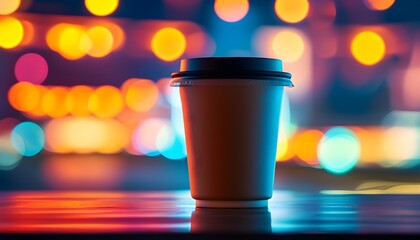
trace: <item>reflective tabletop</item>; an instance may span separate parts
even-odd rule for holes
[[[21,191],[0,193],[0,233],[74,233],[78,234],[91,233],[233,233],[337,233],[366,234],[403,233],[420,234],[420,195],[412,194],[356,194],[349,192],[324,191],[317,194],[276,190],[267,208],[245,209],[219,209],[195,208],[195,203],[188,191],[104,191],[100,192],[86,191]]]

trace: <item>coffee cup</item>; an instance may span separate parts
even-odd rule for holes
[[[196,201],[196,207],[223,208],[244,208],[267,207],[268,201],[272,196],[274,183],[275,165],[280,111],[284,87],[293,87],[291,80],[291,74],[282,71],[282,61],[277,59],[246,57],[214,57],[212,58],[203,58],[185,59],[181,61],[180,71],[172,74],[171,86],[180,88],[187,148],[187,156],[191,195]]]

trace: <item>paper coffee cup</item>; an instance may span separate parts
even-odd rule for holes
[[[192,197],[196,200],[196,207],[235,208],[267,207],[268,201],[271,197],[273,190],[277,141],[281,103],[284,87],[293,87],[290,73],[282,72],[282,60],[262,58],[235,58],[230,57],[222,58],[199,58],[182,60],[180,71],[172,74],[171,86],[180,88],[187,148],[188,168],[191,192]]]

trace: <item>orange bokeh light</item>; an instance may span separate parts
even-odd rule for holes
[[[33,84],[28,82],[20,82],[15,84],[9,89],[8,96],[8,100],[12,107],[17,110],[20,111],[24,112],[28,112],[34,109],[35,109],[39,102],[41,97],[40,93],[36,85]]]
[[[34,38],[34,33],[35,33],[34,29],[33,24],[28,21],[24,21],[24,20],[21,22],[24,30],[24,33],[23,38],[21,44],[23,45],[27,45],[31,43]]]
[[[364,0],[364,2],[368,8],[372,10],[381,11],[389,9],[395,2],[395,0]]]
[[[179,30],[175,28],[163,28],[158,31],[152,38],[151,47],[154,54],[160,59],[164,61],[173,61],[179,58],[185,52],[186,46],[186,39],[183,33]]]
[[[88,106],[89,102],[89,99],[94,90],[91,87],[82,85],[78,85],[71,88],[67,96],[66,101],[66,106],[70,113],[75,116],[85,116],[90,114],[90,111]]]
[[[249,10],[249,4],[248,0],[216,0],[214,4],[214,9],[218,17],[227,22],[236,22],[244,18],[248,12]]]
[[[296,154],[299,158],[300,159],[306,163],[312,165],[316,165],[318,164],[317,155],[317,148],[318,144],[322,138],[323,137],[323,133],[318,130],[314,129],[312,130],[308,130],[299,134],[296,139]]]
[[[89,100],[89,107],[90,111],[98,117],[103,118],[110,118],[114,117],[119,114],[122,110],[124,106],[124,102],[120,92],[117,88],[112,86],[106,85],[107,86],[102,86],[96,89],[92,94]]]
[[[361,150],[361,155],[360,159],[362,164],[366,164],[367,165],[372,164],[376,164],[384,159],[384,155],[383,152],[372,146],[375,146],[380,144],[382,136],[386,129],[379,127],[370,127],[368,128],[355,128],[353,129],[356,135],[360,142]]]
[[[52,87],[42,96],[41,103],[41,107],[44,113],[50,117],[55,118],[63,117],[69,113],[68,109],[66,107],[66,100],[68,92],[67,88],[63,87]]]
[[[36,86],[40,96],[37,106],[29,112],[25,113],[27,114],[29,118],[35,118],[33,119],[41,118],[46,116],[45,112],[43,111],[41,101],[43,97],[48,90],[47,87],[40,85],[33,85]]]
[[[308,0],[276,0],[275,5],[275,11],[278,17],[285,22],[290,23],[297,23],[303,20],[307,17],[309,10],[310,6]]]
[[[125,100],[128,107],[132,110],[138,112],[145,112],[151,109],[156,103],[159,98],[159,91],[157,87],[153,81],[145,79],[137,79],[129,84],[125,93]]]

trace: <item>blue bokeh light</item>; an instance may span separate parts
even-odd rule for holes
[[[360,158],[361,150],[360,144],[358,139],[354,133],[350,129],[342,127],[336,127],[329,129],[321,140],[318,146],[318,156],[319,162],[322,168],[328,172],[334,174],[343,174],[348,172],[352,170],[357,164]]]
[[[29,157],[35,156],[37,154],[42,150],[45,144],[45,137],[43,129],[38,125],[32,122],[22,122],[16,126],[12,131],[11,136],[12,143],[17,152],[24,156]]]

